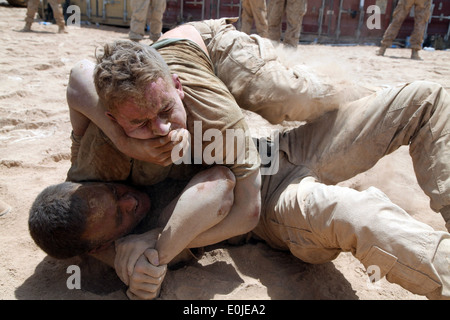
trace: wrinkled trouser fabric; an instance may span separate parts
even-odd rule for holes
[[[241,108],[256,112],[272,123],[280,123],[285,120],[303,121],[313,119],[329,110],[336,109],[342,101],[352,100],[368,93],[370,90],[363,88],[356,90],[341,90],[319,78],[306,67],[299,64],[289,68],[279,59],[271,41],[256,35],[248,35],[235,29],[232,23],[237,19],[219,19],[191,23],[200,33],[205,43],[214,66],[216,75],[222,80],[235,98]]]
[[[333,260],[341,251],[349,251],[368,268],[378,268],[379,274],[413,292],[433,298],[448,298],[450,294],[450,264],[447,259],[450,253],[450,236],[447,232],[437,231],[411,217],[401,208],[391,202],[380,190],[373,188],[361,192],[348,188],[330,185],[346,180],[371,168],[379,159],[395,150],[402,145],[409,145],[414,167],[419,184],[430,198],[430,207],[437,211],[450,204],[450,96],[439,84],[419,81],[413,83],[385,89],[326,114],[314,121],[285,132],[280,136],[280,171],[277,175],[264,177],[263,186],[263,212],[260,223],[254,232],[275,248],[288,249],[297,257],[309,263],[321,263]]]
[[[296,47],[299,42],[303,18],[307,11],[307,0],[270,0],[268,7],[268,27],[269,39],[276,41],[280,41],[281,37],[281,33],[282,19],[285,12],[286,15],[286,29],[283,42],[286,45]]]
[[[390,47],[398,34],[403,22],[413,6],[414,6],[414,29],[410,41],[412,49],[419,50],[421,49],[425,30],[430,14],[431,0],[400,0],[395,9],[393,14],[393,18],[389,26],[386,30],[381,43],[385,47]]]
[[[430,207],[437,212],[450,205],[450,96],[442,86],[429,82],[419,81],[370,93],[339,106],[299,127],[283,133],[280,139],[280,172],[273,176],[264,176],[262,194],[264,195],[261,220],[254,233],[276,248],[287,249],[300,259],[312,263],[320,263],[332,260],[342,251],[351,251],[366,267],[377,266],[381,275],[415,293],[437,298],[449,296],[449,263],[446,259],[450,253],[449,236],[447,232],[434,231],[428,226],[413,219],[402,209],[395,205],[380,191],[374,188],[362,192],[331,185],[348,179],[371,168],[380,159],[403,145],[409,145],[416,175],[420,186],[430,198]],[[316,100],[324,102],[325,97],[315,94],[312,78],[294,69],[284,67],[269,44],[262,38],[239,33],[228,23],[233,21],[224,19],[193,23],[204,39],[218,76],[228,87],[240,106],[260,114],[274,124],[286,119],[297,120],[311,116],[310,106],[317,107]]]
[[[150,26],[150,40],[156,41],[161,35],[163,25],[162,23],[163,15],[166,9],[166,1],[158,0],[131,0],[131,5],[132,15],[131,19],[130,26],[129,38],[133,40],[139,40],[143,39],[145,33],[145,29],[147,22]]]
[[[291,141],[303,141],[301,146],[290,146],[288,150],[297,150],[306,154],[301,157],[296,157],[294,164],[312,166],[308,163],[320,156],[321,167],[314,167],[314,171],[323,182],[332,184],[345,180],[372,167],[380,158],[396,149],[401,145],[410,144],[410,153],[414,161],[416,173],[420,185],[431,200],[430,207],[437,212],[450,204],[449,181],[450,172],[449,159],[450,106],[449,95],[439,84],[424,81],[420,81],[371,93],[367,91],[361,94],[363,97],[340,104],[318,119],[314,113],[328,99],[323,96],[317,96],[309,78],[305,78],[303,74],[285,66],[278,60],[269,41],[255,35],[250,36],[235,30],[228,19],[219,19],[192,23],[201,34],[206,44],[217,75],[227,86],[241,107],[257,113],[273,123],[279,123],[283,120],[304,120],[310,116],[313,120],[293,131],[300,138]],[[309,105],[317,109],[308,110]],[[351,166],[343,165],[350,161]]]
[[[258,235],[258,227],[255,231],[257,235],[276,248],[286,249],[303,261],[314,264],[329,262],[336,258],[340,252],[351,252],[365,267],[368,271],[376,273],[370,278],[375,281],[385,277],[389,281],[395,283],[416,294],[425,295],[430,298],[450,298],[450,277],[448,257],[450,253],[450,233],[434,230],[429,226],[414,219],[401,208],[392,203],[381,191],[373,187],[361,192],[353,189],[328,185],[318,182],[311,176],[298,182],[294,180],[279,194],[277,204],[264,217],[265,229],[270,231]]]
[[[288,134],[296,138],[280,141],[291,145],[281,146],[287,150],[295,150],[288,156],[293,163],[308,166],[323,183],[334,184],[348,179],[371,168],[382,157],[396,150],[400,145],[408,145],[418,183],[430,199],[430,206],[435,212],[450,204],[450,95],[440,84],[424,81],[415,82],[381,90],[369,96],[342,106],[337,110],[328,113],[312,122],[294,129]]]
[[[62,6],[59,4],[57,0],[48,0],[49,5],[50,4],[53,11],[53,14],[57,24],[60,27],[64,27],[65,23],[62,10]],[[26,17],[25,19],[26,23],[32,24],[37,11],[39,6],[40,0],[28,0]]]
[[[241,27],[241,31],[247,34],[251,34],[251,30],[254,22],[258,34],[262,37],[268,38],[268,30],[267,13],[266,0],[242,0],[242,11],[241,20],[242,24]]]

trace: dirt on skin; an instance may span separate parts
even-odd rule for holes
[[[128,29],[105,26],[83,26],[79,29],[68,26],[68,34],[57,34],[57,25],[32,24],[33,33],[20,32],[24,25],[26,9],[9,6],[5,0],[0,0],[0,27],[2,31],[0,50],[0,199],[12,205],[12,212],[0,217],[0,299],[127,299],[124,286],[112,270],[92,261],[82,261],[78,258],[60,261],[50,258],[35,245],[28,232],[28,211],[37,194],[48,185],[63,182],[70,165],[70,136],[71,128],[65,94],[70,68],[81,59],[94,59],[95,50],[105,42],[128,38]],[[383,279],[374,285],[370,283],[365,268],[349,253],[343,253],[335,261],[321,265],[311,265],[300,261],[288,253],[277,251],[260,242],[234,246],[224,244],[208,247],[188,263],[168,272],[159,299],[425,299]],[[440,83],[449,91],[450,85],[450,51],[421,51],[422,61],[411,60],[409,49],[388,49],[384,57],[375,56],[376,46],[337,47],[320,45],[300,45],[298,51],[304,64],[324,67],[332,61],[340,80],[379,86],[390,85],[417,80],[428,80]],[[427,198],[417,184],[407,149],[403,147],[381,160],[373,169],[341,184],[361,190],[373,185],[378,187],[413,216],[439,230],[445,230],[442,218],[430,209]],[[78,265],[81,270],[81,289],[68,289],[66,282],[69,276],[66,269],[71,265]],[[259,128],[268,124],[257,115],[245,112],[253,128]]]

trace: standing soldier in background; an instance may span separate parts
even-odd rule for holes
[[[393,41],[396,37],[404,20],[414,5],[414,29],[410,40],[412,52],[411,53],[411,59],[421,60],[418,52],[421,50],[424,36],[424,32],[430,15],[430,9],[432,0],[399,0],[393,14],[393,18],[382,39],[380,48],[377,52],[377,55],[383,56],[387,48],[390,47]]]
[[[283,14],[286,11],[286,18],[287,26],[284,38],[284,44],[287,46],[297,47],[299,41],[301,30],[303,17],[307,10],[307,0],[270,0],[268,6],[269,39],[276,41],[280,41],[281,35],[281,26]]]
[[[57,0],[48,0],[53,12],[54,17],[59,28],[58,31],[60,33],[68,33],[65,29],[65,22],[63,14],[62,7]],[[27,22],[22,30],[24,32],[30,32],[33,21],[39,6],[40,0],[28,0],[27,5],[27,11],[25,20]]]
[[[130,40],[137,41],[144,39],[146,24],[148,23],[150,26],[150,34],[149,38],[153,41],[158,40],[162,33],[162,21],[163,15],[166,9],[166,0],[131,0],[131,5],[132,15],[130,25],[130,29],[129,36]]]
[[[250,34],[254,21],[256,27],[257,33],[262,37],[268,38],[268,28],[267,13],[266,0],[242,0],[242,24],[241,31]]]

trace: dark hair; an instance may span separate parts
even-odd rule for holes
[[[90,241],[83,240],[81,236],[85,230],[86,220],[86,215],[89,211],[89,207],[85,200],[78,196],[75,192],[81,184],[69,182],[65,182],[60,184],[49,186],[40,193],[35,200],[29,212],[29,229],[31,236],[37,245],[50,256],[59,259],[65,259],[86,253],[95,247]]]

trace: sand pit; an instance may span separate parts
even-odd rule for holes
[[[65,95],[70,68],[80,59],[93,59],[95,48],[108,41],[127,38],[128,29],[103,26],[84,26],[79,29],[69,27],[69,34],[57,34],[57,26],[34,23],[32,33],[22,33],[26,9],[10,7],[5,0],[0,0],[0,28],[2,32],[0,43],[0,198],[12,206],[11,213],[0,217],[0,299],[127,299],[124,286],[111,270],[102,268],[94,263],[83,263],[78,259],[59,261],[49,257],[36,247],[29,235],[27,223],[29,209],[36,195],[46,186],[63,181],[70,164],[70,121]],[[162,288],[160,299],[399,299],[424,299],[382,279],[376,286],[370,285],[364,267],[349,254],[341,254],[334,262],[321,265],[310,265],[302,262],[287,253],[275,251],[262,243],[251,243],[240,246],[220,245],[208,247],[198,259],[169,272]],[[380,86],[415,80],[430,80],[440,83],[450,91],[450,51],[421,52],[424,61],[409,60],[410,51],[405,49],[388,49],[385,57],[375,56],[376,47],[364,46],[338,47],[315,45],[301,45],[298,50],[304,57],[304,61],[330,63],[331,59],[344,71],[345,76],[354,81]],[[416,218],[429,224],[437,229],[444,230],[444,223],[440,216],[429,209],[427,198],[417,185],[407,149],[402,148],[381,161],[371,170],[342,184],[362,190],[372,185],[381,189],[394,201]],[[68,265],[79,265],[82,271],[81,289],[69,290],[66,285]]]

